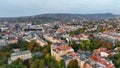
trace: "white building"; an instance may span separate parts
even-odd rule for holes
[[[46,39],[45,40],[49,41],[53,43],[60,43],[61,41],[57,39],[56,39],[48,34],[42,36]]]
[[[28,50],[26,51],[19,51],[12,53],[10,58],[8,60],[8,64],[9,64],[14,61],[18,59],[19,58],[23,60],[26,60],[32,58],[32,55],[30,51]]]
[[[8,44],[8,41],[3,39],[0,39],[0,46],[4,46]]]

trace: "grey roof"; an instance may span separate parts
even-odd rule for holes
[[[61,57],[65,60],[73,59],[72,58],[71,56],[67,56],[65,55]]]
[[[19,51],[11,54],[11,56],[15,56],[24,54],[31,53],[28,49],[27,51]]]

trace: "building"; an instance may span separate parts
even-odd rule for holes
[[[107,42],[109,42],[114,46],[118,43],[118,39],[108,34],[94,34],[94,38],[98,40],[101,39]]]
[[[80,57],[77,53],[76,53],[72,51],[73,52],[69,52],[68,54],[61,56],[61,60],[62,58],[65,62],[65,67],[67,68],[68,65],[71,60],[77,60],[78,61],[78,65],[79,67]]]
[[[49,41],[53,43],[60,43],[61,41],[57,39],[56,39],[50,35],[48,34],[42,36],[46,39],[45,40]]]
[[[4,39],[0,39],[0,47],[3,46],[4,46],[8,45],[8,41]]]
[[[89,61],[89,57],[93,54],[92,53],[91,51],[86,51],[78,50],[77,53],[80,57],[80,61],[79,59],[78,64],[80,67],[80,68],[91,68],[91,67],[90,63],[87,63],[91,61]],[[87,66],[88,64],[88,67]]]
[[[41,39],[37,39],[36,42],[39,46],[44,46],[48,44],[47,42]]]
[[[94,62],[94,65],[97,64],[95,68],[115,68],[115,67],[111,60],[108,59],[103,57],[103,58],[99,56],[97,56],[93,55],[95,56],[90,56],[89,59]]]
[[[67,45],[62,45],[56,44],[52,44],[51,47],[51,54],[54,58],[55,56],[55,58],[58,62],[59,60],[60,62],[61,56],[68,54],[70,52],[74,52],[74,50],[72,49],[73,48]]]
[[[12,39],[8,39],[8,43],[10,44],[19,42],[18,41],[18,39],[16,38],[10,38]]]
[[[23,60],[26,60],[32,58],[32,55],[30,51],[28,50],[26,51],[19,51],[12,53],[10,58],[8,60],[8,64],[9,64],[14,61],[18,59],[19,58]]]

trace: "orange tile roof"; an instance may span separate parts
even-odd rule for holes
[[[114,65],[110,64],[109,64],[104,60],[103,60],[98,56],[92,56],[89,58],[100,63],[106,66],[106,68],[115,68]]]
[[[64,46],[60,46],[56,49],[60,50],[64,50],[71,49],[71,47],[67,45],[62,45]]]
[[[56,32],[60,32],[64,31],[64,28],[59,28],[59,30],[58,28]]]

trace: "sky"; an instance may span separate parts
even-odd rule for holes
[[[53,13],[65,13],[80,14],[87,14],[102,13],[107,13],[120,14],[120,0],[0,0],[0,17],[13,17],[24,16],[28,16],[40,14]]]

